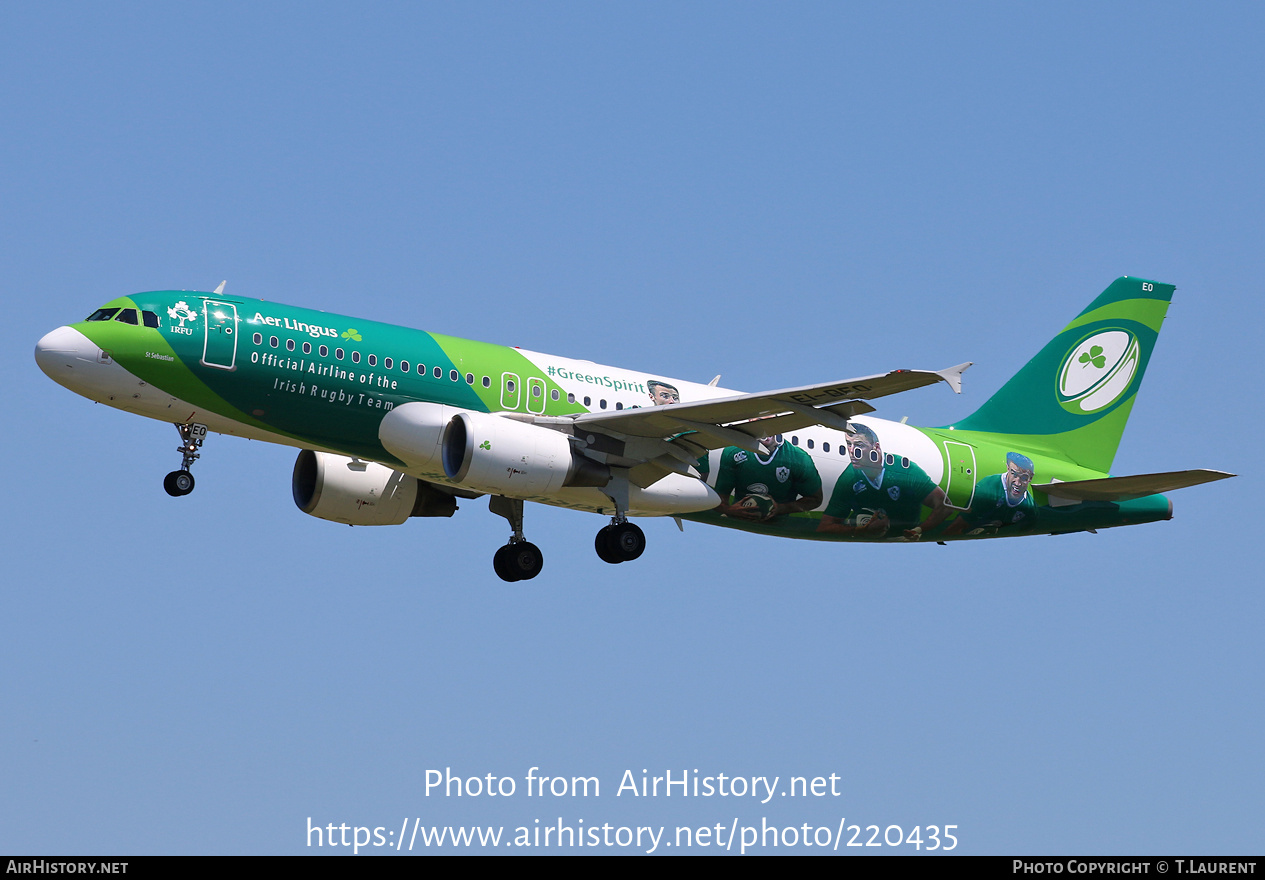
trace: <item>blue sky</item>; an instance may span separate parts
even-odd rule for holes
[[[9,574],[0,601],[1,850],[40,853],[303,853],[307,820],[396,829],[406,816],[430,824],[729,824],[958,826],[959,853],[1253,853],[1262,850],[1262,607],[1257,560],[1259,479],[1263,100],[1258,51],[1265,15],[1255,4],[884,5],[800,4],[265,5],[9,4],[0,14],[0,288],[7,311],[0,356],[8,387],[2,544]],[[188,499],[166,497],[161,477],[178,464],[175,430],[79,399],[44,378],[30,355],[37,338],[120,294],[159,288],[210,289],[226,278],[231,292],[555,353],[751,391],[972,360],[961,398],[941,386],[883,400],[878,416],[942,425],[973,410],[1115,277],[1129,273],[1179,286],[1114,468],[1120,474],[1207,467],[1239,472],[1237,480],[1177,492],[1173,522],[1085,535],[944,546],[825,546],[649,520],[649,549],[637,563],[608,567],[591,552],[596,516],[530,507],[526,528],[547,562],[535,582],[504,585],[490,568],[505,525],[476,500],[451,519],[353,530],[301,515],[289,496],[293,449],[212,436]],[[840,797],[773,800],[615,797],[624,770],[841,777]],[[426,797],[425,771],[450,767],[462,776],[514,776],[520,794],[501,799]],[[549,775],[597,775],[600,798],[526,799],[521,786],[530,767]]]

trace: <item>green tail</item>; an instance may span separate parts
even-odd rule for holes
[[[975,431],[1014,436],[1016,446],[1025,443],[1094,470],[1108,473],[1175,288],[1174,286],[1124,276],[1114,282],[975,413],[952,426],[955,431]]]

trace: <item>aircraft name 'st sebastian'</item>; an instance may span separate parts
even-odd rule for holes
[[[494,556],[495,572],[508,582],[535,577],[544,556],[522,533],[525,500],[589,511],[612,518],[595,536],[596,553],[609,564],[640,557],[646,537],[628,517],[665,515],[772,535],[830,541],[917,542],[1076,532],[1171,518],[1172,505],[1161,493],[1230,475],[1206,470],[1112,477],[1110,467],[1175,287],[1126,276],[1114,282],[975,413],[947,427],[919,428],[869,417],[876,398],[943,381],[959,392],[965,364],[938,371],[903,370],[752,395],[662,376],[309,310],[214,292],[156,291],[111,300],[83,321],[56,329],[38,341],[35,360],[53,380],[90,399],[177,426],[183,463],[163,481],[167,493],[179,497],[193,490],[192,468],[209,430],[298,447],[291,487],[301,511],[352,526],[400,524],[411,517],[452,516],[458,500],[489,496],[491,510],[509,520],[513,536]]]

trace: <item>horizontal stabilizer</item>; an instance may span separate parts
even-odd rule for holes
[[[1202,469],[1173,472],[1113,477],[1100,479],[1066,482],[1058,482],[1033,485],[1033,489],[1061,499],[1072,501],[1099,501],[1122,502],[1236,476],[1232,473]]]

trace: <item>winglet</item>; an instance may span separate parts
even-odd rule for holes
[[[215,290],[214,293],[218,295],[222,295],[224,291],[226,284],[226,280],[223,280]]]
[[[950,385],[954,392],[960,394],[962,389],[962,375],[966,369],[973,365],[973,362],[968,362],[936,372],[944,381]]]

